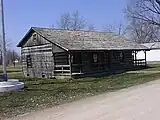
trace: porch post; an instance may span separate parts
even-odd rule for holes
[[[144,51],[145,55],[145,66],[147,66],[146,55],[146,50]]]
[[[72,68],[71,57],[71,53],[69,51],[68,58],[69,64],[70,76],[72,76]]]
[[[54,66],[52,66],[53,70],[52,73],[52,77],[55,77],[55,64],[56,66],[55,61],[55,53],[52,52],[53,61],[52,65]]]
[[[80,73],[82,73],[82,63],[83,65],[82,61],[82,57],[83,59],[82,54],[82,50],[80,53],[80,58],[81,56],[80,60],[81,58],[80,65]]]
[[[137,52],[135,50],[135,66],[137,66]]]

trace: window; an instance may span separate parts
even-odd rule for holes
[[[45,78],[45,74],[43,72],[42,74],[42,78]]]
[[[32,68],[32,64],[31,55],[27,55],[26,58],[27,64],[27,68]]]
[[[122,51],[113,51],[113,59],[116,60],[123,60],[124,59],[124,55]]]
[[[71,55],[71,63],[74,63],[74,57],[75,56]]]
[[[123,59],[123,52],[120,52],[120,59]]]
[[[73,52],[71,56],[71,62],[74,64],[81,64],[82,62],[81,58],[82,56],[81,57],[81,52]]]
[[[98,62],[98,57],[97,53],[94,53],[93,56],[93,62],[96,63]]]
[[[35,32],[33,35],[33,41],[37,41],[37,34]]]

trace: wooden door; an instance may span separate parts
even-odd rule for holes
[[[90,61],[89,57],[90,59],[90,54],[87,52],[83,52],[82,55],[82,63],[83,65],[82,72],[89,72],[90,70]]]

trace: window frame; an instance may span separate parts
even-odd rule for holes
[[[114,60],[123,61],[124,59],[124,52],[122,51],[113,51],[113,54],[112,55]]]
[[[33,67],[32,64],[32,60],[31,55],[26,55],[26,58],[27,68],[32,68]]]
[[[37,41],[38,36],[37,33],[35,33],[32,35],[32,39],[34,42]]]
[[[93,59],[93,63],[98,63],[98,53],[93,53],[92,57]]]

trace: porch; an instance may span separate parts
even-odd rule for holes
[[[146,57],[146,51],[144,51],[145,57],[144,59],[137,59],[137,57],[136,56],[138,51],[127,50],[119,51],[118,50],[114,51],[113,50],[111,51],[73,51],[66,53],[55,53],[54,56],[54,64],[55,62],[54,75],[57,76],[63,76],[68,78],[68,77],[84,75],[89,74],[111,73],[123,72],[128,70],[132,70],[138,68],[145,67],[147,66]]]

